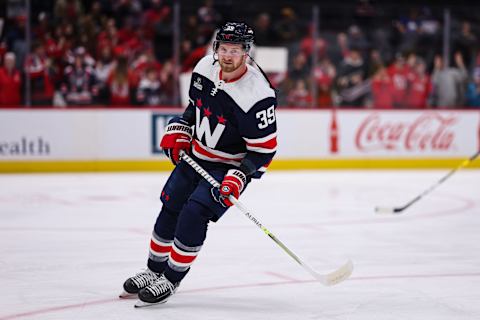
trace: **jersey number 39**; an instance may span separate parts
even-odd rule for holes
[[[269,125],[275,122],[275,116],[274,107],[272,104],[272,106],[265,110],[260,111],[256,113],[256,118],[260,120],[258,124],[258,128],[261,129],[265,129]]]

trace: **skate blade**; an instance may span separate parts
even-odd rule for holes
[[[152,303],[146,302],[139,300],[135,303],[134,307],[137,308],[142,308],[156,306],[164,304],[168,299],[167,299],[157,303]]]
[[[122,299],[133,299],[138,297],[138,294],[129,293],[125,291],[123,291],[120,295],[119,293],[119,298]]]

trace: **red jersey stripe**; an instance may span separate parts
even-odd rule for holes
[[[198,153],[210,158],[215,159],[223,160],[228,161],[240,161],[244,158],[229,158],[220,156],[212,153],[203,148],[202,147],[196,140],[193,140],[193,144],[195,149]]]

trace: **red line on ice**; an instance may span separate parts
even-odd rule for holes
[[[43,314],[53,313],[71,309],[83,308],[87,306],[99,305],[111,303],[115,303],[128,300],[128,299],[111,298],[107,299],[97,300],[83,303],[60,306],[36,310],[3,316],[0,317],[0,320],[11,320],[31,317]],[[284,285],[303,283],[314,283],[318,281],[314,280],[296,280],[295,279],[277,282],[265,282],[235,285],[229,285],[185,290],[180,292],[182,294],[223,290],[260,287]],[[349,281],[380,280],[402,279],[413,278],[438,278],[461,277],[480,277],[480,272],[475,273],[463,273],[441,274],[428,274],[396,275],[374,276],[353,277],[348,280]]]

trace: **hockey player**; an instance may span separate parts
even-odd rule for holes
[[[252,178],[260,178],[271,161],[276,151],[277,140],[275,109],[277,104],[275,92],[264,73],[246,63],[254,38],[253,30],[244,23],[225,23],[218,32],[213,45],[215,54],[204,57],[194,68],[189,92],[190,102],[182,116],[173,118],[169,123],[160,144],[163,150],[176,166],[165,185],[160,197],[163,204],[153,229],[146,270],[126,280],[124,284],[124,296],[138,294],[139,302],[136,306],[141,306],[165,302],[176,290],[199,253],[206,238],[207,228],[210,221],[216,222],[232,204],[228,199],[231,194],[237,199]],[[180,150],[186,151],[222,185],[215,189],[180,158]]]

